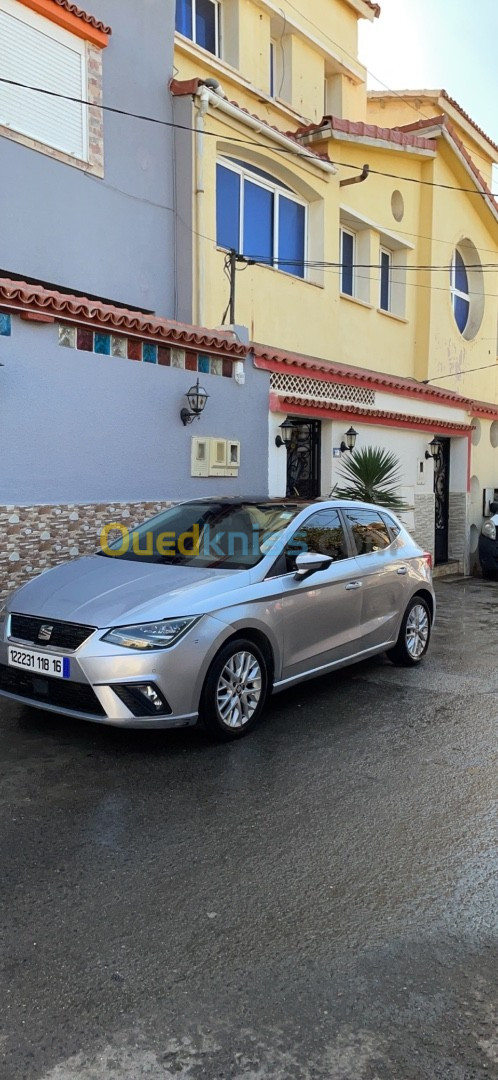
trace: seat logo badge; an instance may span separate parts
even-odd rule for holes
[[[47,624],[43,624],[40,628],[38,634],[38,641],[50,641],[52,633],[54,628],[53,625]]]

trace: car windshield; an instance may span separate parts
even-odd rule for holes
[[[130,532],[123,526],[110,526],[101,534],[101,555],[127,560],[179,565],[189,565],[201,568],[248,569],[254,567],[267,553],[302,507],[296,504],[244,502],[227,504],[219,501],[184,503],[169,509]]]

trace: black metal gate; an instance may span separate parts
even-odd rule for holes
[[[438,438],[440,450],[434,460],[435,523],[435,563],[440,564],[448,561],[449,522],[449,482],[450,460],[450,438]]]
[[[287,446],[287,496],[303,498],[314,498],[320,495],[320,462],[321,422],[316,420],[310,420],[294,417],[289,417],[293,424],[292,440]]]

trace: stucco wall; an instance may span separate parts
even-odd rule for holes
[[[11,272],[166,315],[174,315],[174,257],[172,132],[171,128],[105,112],[104,117],[105,176],[102,180],[0,136],[0,172],[4,194],[0,208],[1,270]],[[153,117],[165,122],[171,121],[171,105],[167,85],[172,68],[175,0],[92,0],[91,13],[112,27],[113,33],[103,54],[103,104]]]
[[[195,372],[60,347],[57,326],[25,322],[14,316],[11,337],[0,337],[0,416],[0,505],[19,505],[173,500],[213,493],[264,495],[268,490],[268,411],[269,375],[246,362],[246,385],[238,385],[235,379],[208,374],[199,376],[209,395],[204,415],[185,428],[179,416],[187,389],[198,379]],[[191,478],[191,439],[194,434],[235,439],[241,442],[241,464],[238,477]]]

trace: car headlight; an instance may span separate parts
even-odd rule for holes
[[[115,628],[109,631],[103,636],[102,640],[116,644],[124,648],[131,648],[140,650],[168,648],[174,644],[189,631],[201,616],[171,619],[155,622]]]
[[[491,520],[487,520],[484,524],[482,528],[482,535],[492,540],[496,540],[496,524]]]

